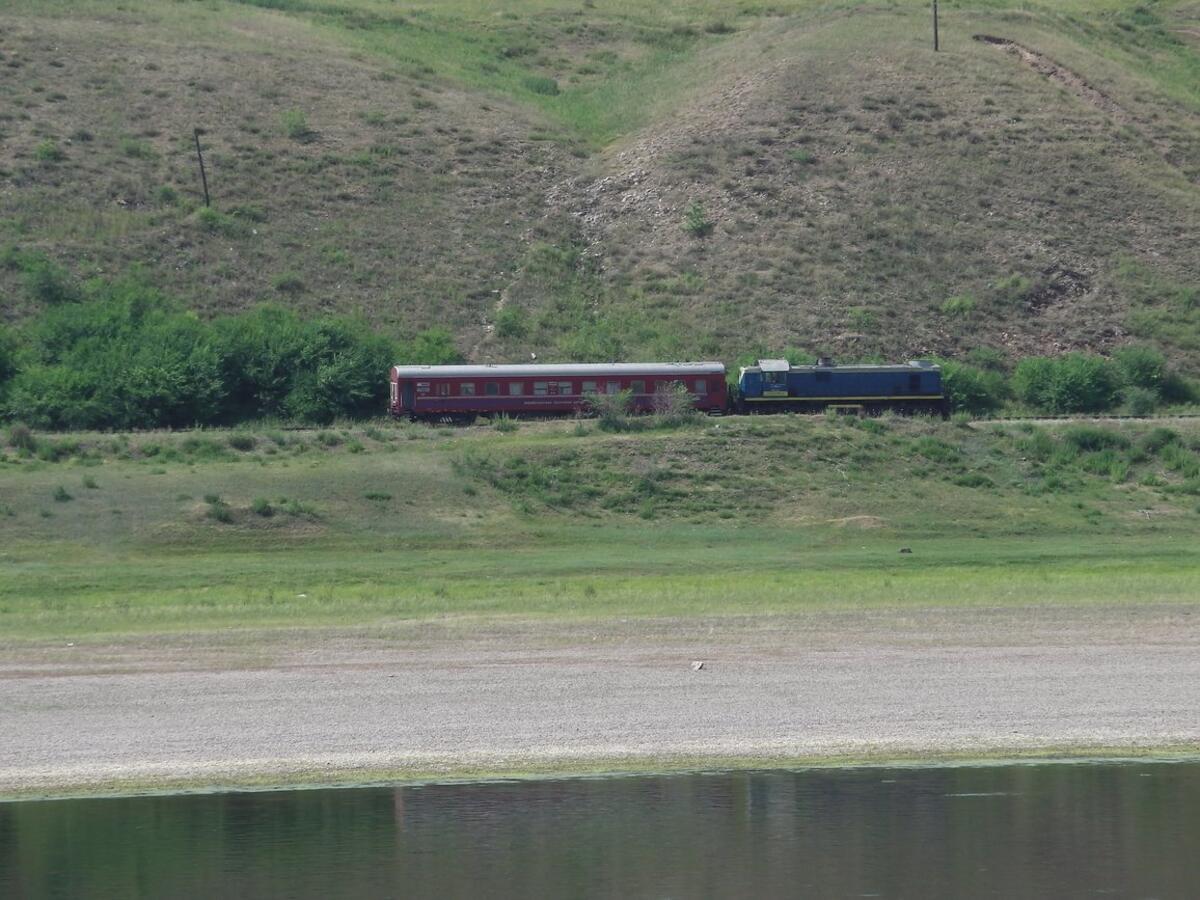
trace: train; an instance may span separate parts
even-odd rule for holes
[[[597,396],[626,393],[630,412],[649,413],[661,407],[664,393],[685,392],[695,410],[712,415],[835,411],[868,416],[886,411],[947,415],[950,409],[938,365],[918,359],[901,365],[838,365],[830,358],[821,358],[813,365],[793,365],[784,359],[760,359],[756,365],[740,368],[736,383],[729,383],[725,364],[718,362],[488,365],[398,365],[391,367],[389,410],[394,417],[465,425],[480,417],[561,416],[587,414],[595,408]]]

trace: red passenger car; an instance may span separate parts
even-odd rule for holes
[[[479,415],[560,415],[586,411],[591,395],[630,392],[633,411],[644,412],[654,409],[656,394],[681,384],[693,399],[696,408],[706,412],[724,412],[728,406],[725,364],[714,362],[693,363],[480,365],[438,366],[394,366],[391,371],[390,411],[394,416],[429,420],[468,421]]]

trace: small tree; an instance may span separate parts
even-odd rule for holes
[[[698,416],[691,396],[683,384],[676,382],[656,391],[653,401],[655,424],[661,426],[677,426],[695,420]]]
[[[705,212],[701,204],[693,202],[686,211],[683,223],[683,229],[692,236],[698,238],[704,238],[710,235],[714,228],[714,223],[706,217]]]
[[[587,401],[588,408],[597,417],[599,428],[606,431],[618,432],[629,430],[632,395],[631,391],[626,390],[611,394],[595,394],[590,396]]]

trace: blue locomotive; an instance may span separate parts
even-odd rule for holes
[[[949,414],[949,403],[944,393],[940,368],[927,361],[912,361],[905,365],[836,365],[830,358],[820,358],[815,365],[792,366],[787,360],[759,360],[757,365],[741,369],[734,403],[737,413],[789,412],[810,412],[833,409],[850,413],[869,414],[890,410],[915,413]]]

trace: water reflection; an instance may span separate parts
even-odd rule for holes
[[[122,898],[283,897],[796,897],[1129,896],[1194,897],[1200,884],[1200,763],[776,772],[47,802],[0,805],[0,897]]]

